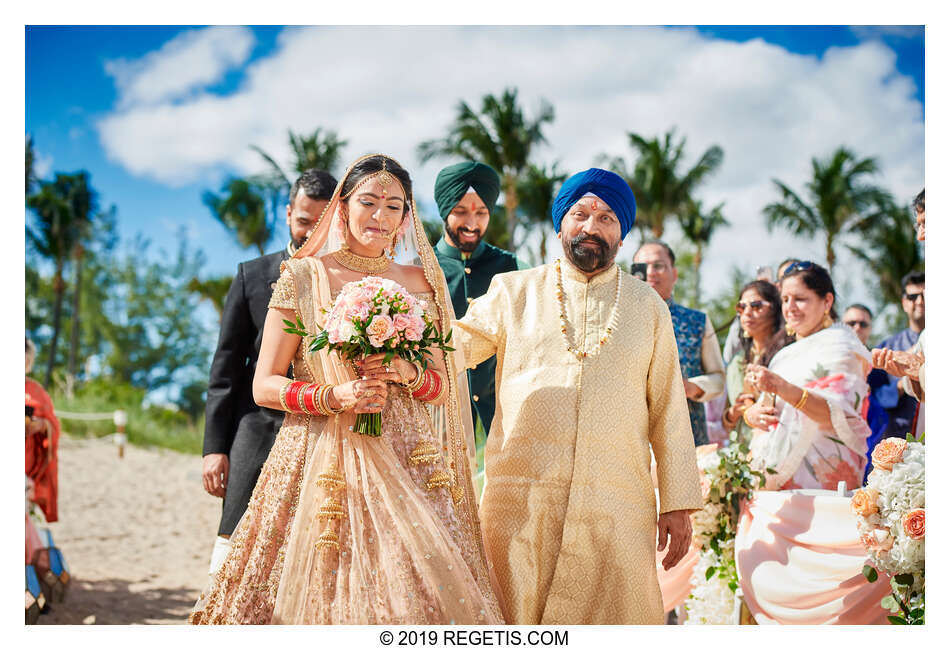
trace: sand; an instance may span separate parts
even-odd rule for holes
[[[64,603],[52,604],[53,611],[40,617],[39,624],[184,624],[189,611],[208,580],[207,568],[220,514],[221,500],[207,494],[201,486],[200,457],[170,451],[126,446],[124,458],[118,458],[117,447],[108,439],[80,439],[62,436],[59,455],[59,521],[51,525],[54,539],[64,554],[73,580]]]

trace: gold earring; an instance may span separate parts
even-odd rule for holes
[[[795,331],[790,325],[786,325],[785,328],[786,334],[790,337],[795,335]]]
[[[822,322],[823,327],[827,328],[833,324],[833,320],[831,319],[829,311],[826,311],[825,314],[824,318]]]
[[[750,338],[751,336],[749,332],[745,329],[743,328],[741,331],[741,336],[744,338]]]

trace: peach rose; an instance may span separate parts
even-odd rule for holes
[[[865,548],[869,551],[878,553],[888,551],[893,547],[894,541],[888,530],[881,528],[876,528],[861,536],[861,541]]]
[[[872,488],[857,490],[852,497],[851,502],[851,508],[853,513],[863,517],[867,517],[879,511],[877,502],[878,496],[878,491]]]
[[[896,463],[900,462],[907,447],[907,441],[899,438],[886,438],[877,444],[872,453],[871,461],[874,467],[878,469],[890,471]]]
[[[705,474],[701,478],[701,490],[702,498],[704,501],[708,500],[711,488],[711,482]]]
[[[925,534],[925,509],[919,508],[906,512],[902,519],[903,530],[907,536],[914,540],[919,540],[924,538]]]

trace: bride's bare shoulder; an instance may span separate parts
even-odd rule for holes
[[[392,270],[396,280],[409,291],[415,293],[423,293],[432,291],[423,269],[419,266],[409,265],[394,264]]]

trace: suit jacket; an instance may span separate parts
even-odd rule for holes
[[[260,348],[263,328],[273,287],[279,276],[281,262],[290,256],[285,250],[241,263],[228,292],[222,313],[220,335],[211,366],[207,399],[203,454],[218,453],[229,453],[239,433],[268,432],[275,436],[283,420],[283,412],[257,406],[252,397],[252,383]]]

